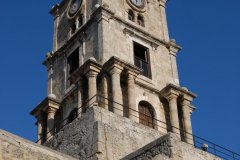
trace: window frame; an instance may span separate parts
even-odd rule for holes
[[[67,58],[68,72],[68,74],[69,76],[80,67],[79,58],[80,58],[79,53],[79,47],[77,48],[71,52]],[[78,61],[77,60],[77,65],[76,66],[72,64],[70,63],[72,63],[72,59],[74,59],[74,56],[76,58],[75,56],[79,57],[77,59]]]
[[[128,20],[133,21],[131,22],[135,22],[135,15],[133,10],[129,9],[128,12]]]
[[[141,27],[145,27],[145,23],[143,15],[139,14],[137,17],[137,21],[138,25],[143,26]]]
[[[141,44],[134,41],[133,42],[133,51],[134,65],[143,70],[143,72],[141,72],[141,75],[150,79],[152,79],[151,66],[150,55],[149,48]],[[136,59],[141,60],[139,61],[143,60],[137,56],[136,55],[135,49],[135,45],[137,45],[143,48],[144,50],[145,48],[145,56],[146,60],[142,62],[148,63],[147,64],[147,71],[148,75],[145,75],[144,72],[143,68],[136,65],[135,60]]]
[[[155,111],[151,104],[145,101],[140,101],[138,105],[139,117],[139,123],[154,129],[156,128],[155,121]],[[149,115],[147,114],[146,109],[148,110]]]

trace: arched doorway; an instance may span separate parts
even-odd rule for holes
[[[149,127],[154,128],[155,128],[154,125],[155,127],[154,122],[154,111],[153,107],[149,103],[145,101],[141,101],[139,104],[138,108],[139,110],[139,123],[140,123]]]

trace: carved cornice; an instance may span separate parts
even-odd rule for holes
[[[132,74],[139,75],[141,71],[142,70],[137,67],[125,61],[120,59],[120,58],[114,56],[110,58],[103,66],[102,70],[105,71],[109,71],[114,67],[120,66],[119,67],[119,69],[122,69],[128,71],[128,70],[132,72]]]
[[[92,59],[94,58],[91,58],[85,62],[81,67],[76,70],[70,75],[69,80],[70,80],[74,83],[78,83],[77,82],[81,77],[82,76],[88,76],[91,70],[91,72],[94,72],[98,74],[101,71],[102,67],[102,65],[96,62],[97,61]]]
[[[48,97],[46,98],[38,105],[37,106],[35,109],[30,112],[30,114],[36,117],[36,118],[40,116],[39,115],[43,112],[47,112],[48,108],[59,109],[59,107],[61,103],[55,99],[51,98],[52,97]]]
[[[128,28],[124,28],[123,31],[124,34],[130,34],[128,35],[133,36],[143,40],[144,41],[150,44],[153,48],[157,49],[159,45],[155,40],[150,37],[141,36],[141,35],[136,32],[135,32],[132,30]]]
[[[166,87],[161,90],[161,92],[160,92],[162,96],[166,98],[166,97],[170,92],[174,92],[179,93],[179,95],[192,97],[192,99],[196,98],[197,95],[196,94],[189,91],[185,88],[180,87],[173,84],[168,84]]]

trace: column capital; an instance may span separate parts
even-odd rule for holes
[[[121,73],[123,69],[123,67],[117,64],[113,64],[111,68],[110,67],[109,72],[111,75],[116,74],[121,74]]]
[[[133,72],[135,71],[127,70],[127,74],[129,78],[130,77],[136,78],[137,77],[139,73]]]
[[[179,93],[176,93],[172,92],[174,93],[169,93],[169,94],[165,96],[169,101],[175,99],[177,99],[179,95]]]
[[[58,109],[58,108],[53,107],[49,106],[47,112],[50,113],[56,113]]]
[[[192,101],[188,100],[189,99],[182,98],[181,102],[182,106],[190,106]]]
[[[38,117],[40,118],[44,112],[47,113],[49,113],[47,112],[51,109],[48,108],[53,108],[53,110],[56,109],[54,110],[58,110],[61,104],[60,102],[55,99],[51,97],[47,97],[30,113],[30,114],[34,116],[38,119]]]
[[[98,73],[99,75],[100,70],[96,70],[92,69],[93,70],[87,70],[89,71],[85,73],[85,76],[89,78],[90,77],[97,77]]]
[[[167,90],[163,92],[162,93],[163,96],[169,101],[173,99],[177,99],[179,97],[180,93],[172,89],[168,89],[170,90]]]
[[[53,101],[49,100],[48,105],[48,113],[51,112],[55,112],[59,109],[60,105],[60,104]]]

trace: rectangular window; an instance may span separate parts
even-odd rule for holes
[[[79,48],[77,48],[68,58],[69,73],[69,75],[73,73],[75,70],[79,68]]]
[[[149,53],[148,48],[145,47],[135,42],[133,43],[134,55],[134,62],[135,66],[136,66],[142,69],[142,73],[141,74],[149,78],[151,78],[151,71],[150,64]]]

